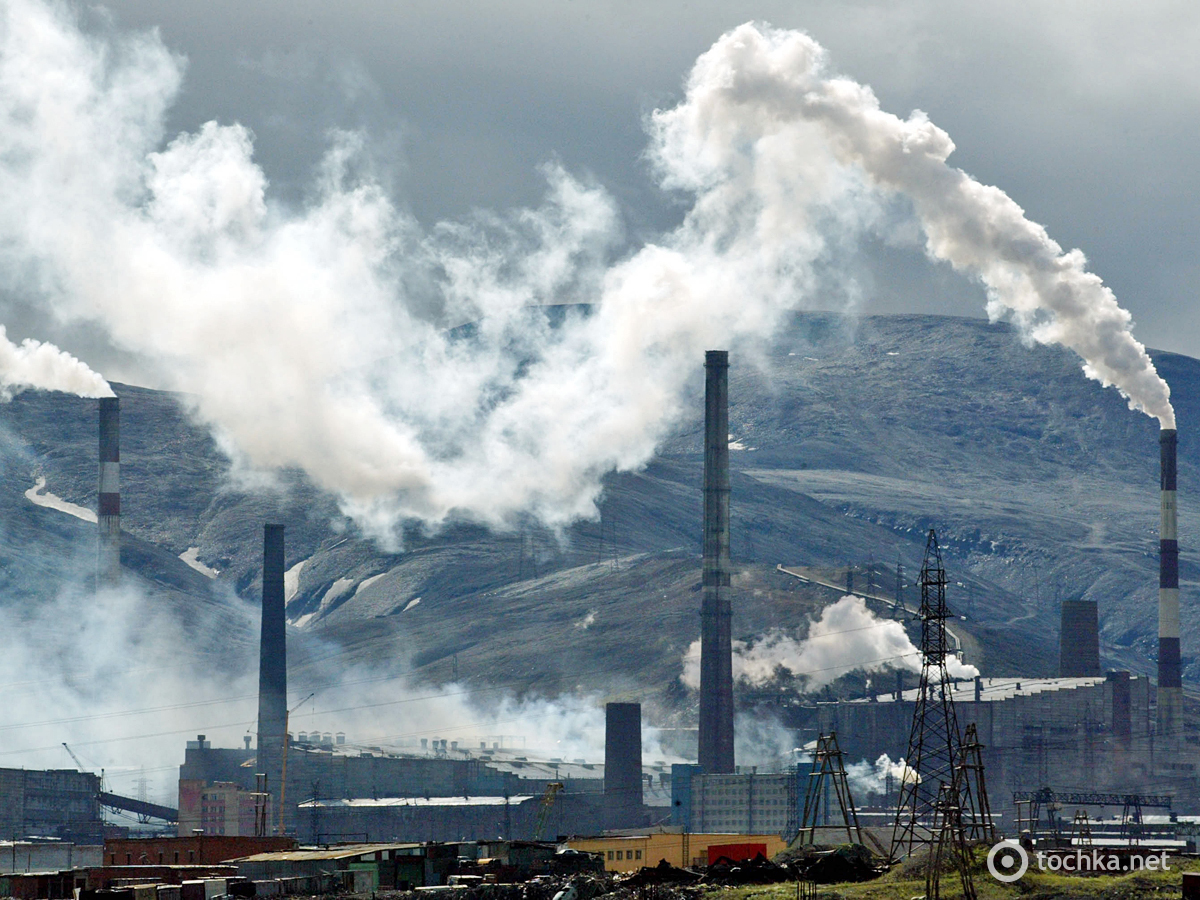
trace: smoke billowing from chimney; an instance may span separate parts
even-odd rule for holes
[[[435,524],[453,517],[506,527],[530,513],[553,527],[594,514],[603,474],[642,466],[687,413],[686,397],[700,351],[716,344],[740,349],[771,336],[786,312],[816,306],[840,241],[881,220],[878,212],[896,193],[910,198],[931,255],[984,280],[992,317],[1012,316],[1034,340],[1061,343],[1082,355],[1087,375],[1117,386],[1135,406],[1171,425],[1168,391],[1129,328],[1129,317],[1076,251],[1065,253],[1004,194],[947,165],[951,140],[918,112],[905,121],[882,111],[870,89],[827,73],[823,50],[806,35],[744,24],[720,39],[695,65],[682,103],[652,116],[649,154],[666,188],[692,192],[695,202],[677,228],[626,257],[616,205],[602,189],[549,165],[547,198],[542,207],[424,228],[394,206],[362,161],[360,137],[335,134],[306,207],[273,204],[247,128],[211,122],[164,145],[166,113],[179,92],[183,69],[155,32],[100,39],[85,35],[65,5],[9,0],[0,14],[0,280],[36,285],[60,320],[96,322],[114,346],[146,361],[157,384],[189,393],[196,412],[240,465],[250,468],[301,467],[369,533],[388,540],[407,517]],[[592,310],[553,323],[544,305],[588,299]]]
[[[4,326],[0,324],[0,399],[10,399],[15,393],[28,388],[61,391],[84,397],[104,398],[114,396],[110,386],[104,379],[79,360],[51,344],[27,338],[18,345],[9,340]]]
[[[861,596],[847,595],[822,609],[820,616],[809,624],[807,636],[798,639],[778,629],[769,629],[754,642],[733,641],[733,675],[736,681],[755,686],[767,685],[780,674],[804,678],[806,691],[815,691],[853,671],[876,672],[892,669],[921,672],[920,652],[908,636],[901,622],[875,617]],[[699,639],[692,643],[683,659],[682,682],[695,690],[700,684],[700,643]],[[979,675],[978,669],[951,653],[946,659],[949,674],[955,678],[970,678]]]

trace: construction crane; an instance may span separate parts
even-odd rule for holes
[[[92,774],[92,769],[85,766],[79,758],[66,742],[62,742],[62,745],[74,763],[78,771],[87,774]],[[103,792],[105,785],[105,777],[104,768],[100,769],[100,787]]]
[[[71,749],[66,742],[62,742],[62,745],[80,772],[87,772],[87,770],[81,761]]]
[[[533,838],[534,842],[541,839],[558,794],[565,788],[562,782],[549,782],[540,803]]]

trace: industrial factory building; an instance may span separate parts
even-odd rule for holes
[[[737,772],[728,774],[704,774],[698,765],[678,764],[672,766],[672,824],[688,831],[787,835],[794,834],[798,827],[808,773],[804,767],[795,767],[784,773]]]
[[[1012,792],[1044,785],[1097,790],[1131,790],[1154,779],[1154,745],[1150,711],[1150,686],[1147,678],[1117,671],[1104,677],[1032,679],[1008,678],[978,678],[957,683],[950,689],[960,724],[975,723],[979,732],[993,809],[1013,816]],[[897,761],[905,756],[918,691],[910,689],[900,695],[888,694],[850,701],[819,703],[794,709],[787,719],[805,734],[835,732],[848,760],[876,760],[882,753]],[[859,802],[883,802],[884,797],[864,797]]]
[[[99,776],[74,770],[46,770],[0,769],[0,833],[6,837],[49,837],[84,843],[98,843],[102,841]]]

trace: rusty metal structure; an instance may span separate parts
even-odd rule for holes
[[[800,844],[814,844],[822,804],[832,807],[827,801],[830,793],[836,796],[841,821],[844,825],[848,843],[864,843],[844,764],[844,756],[838,744],[835,731],[825,735],[819,735],[806,787],[804,806],[797,837]],[[827,812],[825,827],[831,826]]]
[[[938,900],[942,897],[941,884],[941,873],[948,856],[959,878],[963,900],[977,900],[971,869],[972,860],[965,830],[962,799],[956,782],[940,784],[938,794],[933,807],[934,817],[931,824],[933,837],[929,860],[926,869],[926,883],[925,900]]]
[[[979,740],[976,725],[972,721],[965,729],[958,767],[957,790],[965,816],[963,826],[968,840],[994,843],[999,840],[987,792],[982,754],[983,746]]]

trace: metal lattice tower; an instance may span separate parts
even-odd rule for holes
[[[799,844],[811,844],[815,842],[815,833],[820,806],[827,790],[832,789],[836,797],[849,843],[863,844],[863,838],[850,790],[842,752],[837,742],[836,733],[832,732],[828,735],[819,736],[806,788],[804,808],[798,835]],[[825,827],[833,824],[827,821]]]
[[[1076,843],[1078,847],[1091,847],[1093,843],[1089,817],[1086,810],[1080,809],[1075,811],[1073,822],[1073,830]]]
[[[926,887],[925,900],[941,900],[941,871],[944,859],[948,856],[959,876],[964,900],[977,900],[971,872],[971,858],[965,831],[962,800],[956,783],[941,783],[934,805],[932,827],[933,841],[926,873]]]
[[[994,844],[998,839],[987,793],[982,756],[983,745],[979,741],[975,722],[966,725],[958,767],[958,790],[964,819],[963,824],[968,839]]]
[[[889,855],[895,860],[910,855],[919,847],[932,845],[938,837],[933,829],[942,786],[955,786],[959,771],[961,740],[952,700],[952,683],[946,668],[946,658],[950,654],[945,621],[950,615],[946,601],[946,576],[934,530],[930,529],[919,581],[921,596],[920,604],[922,669],[915,706],[906,762],[916,777],[903,779]],[[958,816],[959,828],[963,817]]]

